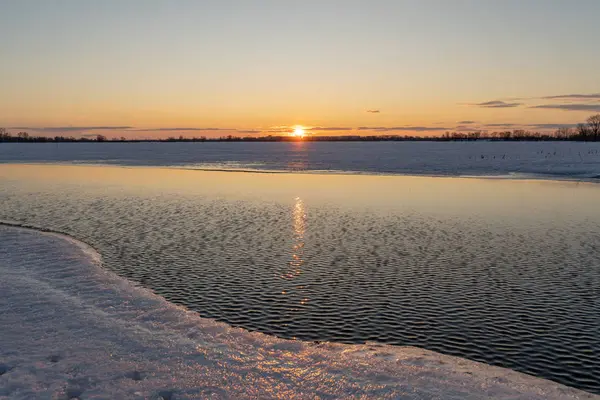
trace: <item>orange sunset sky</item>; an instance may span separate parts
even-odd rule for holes
[[[544,131],[579,123],[600,110],[600,53],[594,49],[600,33],[600,2],[594,0],[566,1],[557,0],[453,1],[432,0],[316,1],[235,0],[179,1],[140,0],[122,1],[33,1],[7,0],[0,2],[0,52],[4,61],[0,65],[0,126],[13,131],[26,130],[32,134],[79,136],[101,134],[111,137],[145,138],[175,136],[251,136],[290,134],[296,125],[304,126],[308,135],[395,134],[438,135],[448,130],[494,130],[520,128]]]

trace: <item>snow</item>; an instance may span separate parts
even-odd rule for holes
[[[246,331],[207,319],[173,304],[103,269],[100,256],[90,247],[67,236],[16,227],[0,226],[0,325],[2,329],[0,345],[0,398],[21,399],[115,398],[158,399],[208,398],[215,399],[272,398],[338,398],[469,399],[492,398],[517,399],[588,399],[600,397],[512,371],[410,347],[396,347],[373,344],[353,345],[291,341]]]
[[[165,166],[212,170],[322,172],[334,173],[405,174],[412,175],[546,177],[565,179],[595,179],[600,177],[600,143],[568,142],[500,142],[479,141],[475,142],[303,142],[281,143],[39,143],[0,143],[0,162],[102,164],[136,166]]]

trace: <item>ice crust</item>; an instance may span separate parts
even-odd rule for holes
[[[74,143],[57,144],[53,143],[3,143],[0,147],[0,163],[62,163],[140,166],[168,166],[172,167],[215,170],[338,173],[395,174],[438,176],[487,176],[519,178],[596,179],[600,176],[600,142],[494,142],[486,141],[464,142],[409,142],[379,142],[233,143]]]
[[[398,347],[374,344],[354,345],[292,341],[231,327],[186,310],[102,268],[100,255],[88,246],[64,235],[0,224],[0,398],[21,399],[148,399],[218,399],[271,398],[294,399],[336,398],[469,399],[493,398],[506,399],[591,399],[600,397],[513,371],[412,347]]]

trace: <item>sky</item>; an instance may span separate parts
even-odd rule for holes
[[[519,128],[544,131],[575,124],[600,111],[600,53],[598,49],[600,0],[172,0],[0,0],[0,127],[51,135],[97,135],[136,137],[201,136],[288,134],[299,124],[312,134],[401,134],[436,135],[448,130],[492,130]]]

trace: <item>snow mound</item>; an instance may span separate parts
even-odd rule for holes
[[[588,399],[600,397],[516,372],[416,348],[387,346],[374,344],[353,345],[291,341],[242,330],[211,320],[172,304],[144,289],[103,269],[100,257],[93,249],[67,236],[0,225],[0,325],[2,329],[0,345],[0,398],[21,399],[121,398],[136,399],[180,399],[191,398],[232,399],[255,398],[316,399],[348,398],[459,399],[500,398],[509,399]]]

